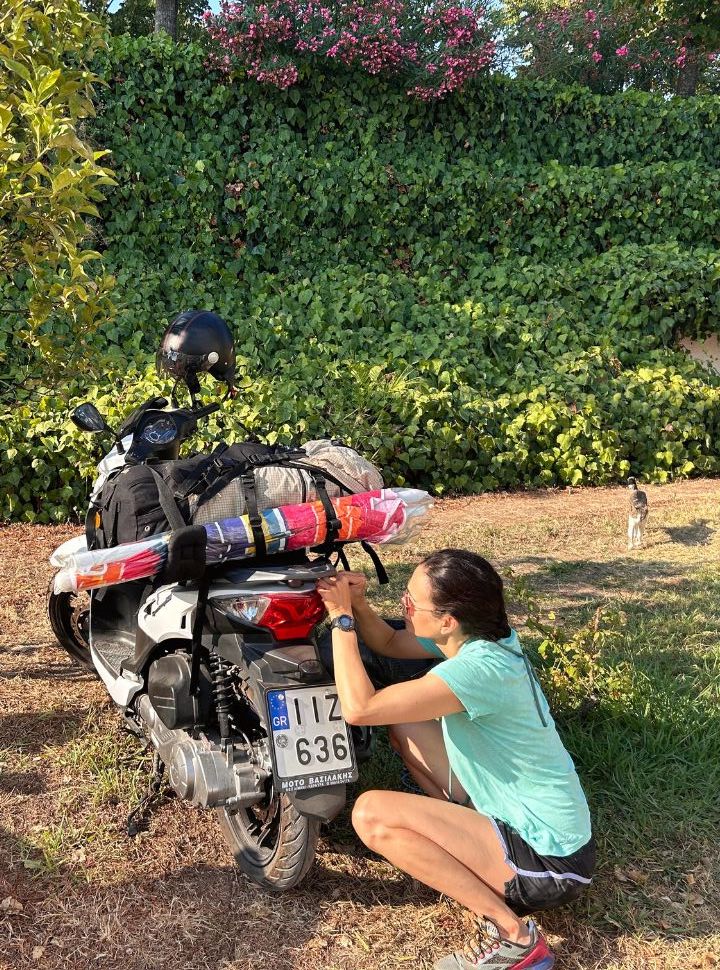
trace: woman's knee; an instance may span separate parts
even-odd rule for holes
[[[387,816],[387,806],[384,805],[386,792],[372,790],[362,793],[356,801],[352,813],[352,823],[355,830],[364,843],[371,848],[380,843],[390,830],[386,822]]]

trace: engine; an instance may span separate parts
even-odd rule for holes
[[[271,773],[268,755],[247,740],[241,744],[222,737],[210,725],[213,696],[213,685],[209,672],[201,666],[198,692],[190,693],[191,664],[188,654],[174,653],[159,658],[151,664],[148,675],[148,692],[139,698],[136,707],[144,732],[168,768],[170,783],[178,796],[202,807],[222,807],[233,809],[260,801],[265,797],[264,784]]]

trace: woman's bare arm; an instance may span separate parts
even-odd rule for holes
[[[360,725],[384,725],[425,721],[464,710],[463,705],[443,680],[430,672],[421,678],[392,685],[379,691],[375,690],[367,675],[359,652],[357,638],[354,632],[344,632],[336,628],[332,633],[333,645],[334,674],[343,716],[348,723]]]
[[[363,597],[362,601],[353,599],[352,609],[359,633],[364,642],[373,652],[389,657],[400,659],[427,659],[431,656],[423,647],[414,635],[406,629],[396,630],[383,620]]]

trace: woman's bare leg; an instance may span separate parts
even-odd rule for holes
[[[448,800],[452,794],[453,801],[464,802],[467,796],[457,780],[453,777],[451,794],[449,790],[450,769],[440,721],[427,721],[407,724],[396,724],[389,727],[388,731],[391,745],[400,755],[415,781],[431,797]]]
[[[404,793],[374,790],[363,793],[355,804],[352,817],[354,828],[364,843],[400,869],[427,885],[451,897],[478,915],[492,920],[506,939],[525,944],[529,938],[527,927],[504,903],[504,885],[516,875],[505,861],[504,853],[490,819],[472,809],[434,798]]]

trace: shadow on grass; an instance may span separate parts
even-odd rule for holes
[[[46,782],[44,777],[39,771],[8,771],[0,768],[0,792],[19,795],[37,795],[46,791]]]
[[[56,709],[45,712],[35,712],[7,715],[0,717],[0,746],[22,753],[41,753],[46,746],[63,743],[80,735],[87,723],[88,707],[80,708]]]
[[[535,592],[541,594],[550,593],[560,596],[563,601],[586,601],[591,598],[599,600],[622,593],[632,594],[649,592],[647,587],[676,587],[688,581],[693,571],[691,567],[683,567],[674,562],[659,560],[644,560],[628,555],[605,561],[588,560],[556,561],[537,556],[513,558],[511,567],[516,574],[527,578]],[[505,582],[511,594],[512,588],[512,578]]]
[[[32,666],[21,666],[7,667],[7,660],[12,657],[12,653],[0,655],[0,679],[10,679],[19,677],[25,680],[80,681],[86,680],[92,682],[98,679],[96,674],[84,667],[72,662],[69,658],[65,661],[51,662],[43,662],[39,660]],[[62,649],[58,646],[58,651]]]
[[[411,966],[426,967],[450,948],[446,940],[460,931],[464,921],[461,911],[441,905],[438,894],[396,871],[382,868],[376,876],[369,868],[380,860],[365,853],[337,855],[336,846],[321,844],[315,865],[301,886],[282,894],[266,892],[247,880],[234,866],[205,862],[154,874],[137,872],[123,880],[92,884],[83,880],[81,871],[64,868],[36,877],[16,866],[4,869],[4,892],[22,902],[24,933],[10,942],[16,945],[47,941],[50,935],[66,940],[73,947],[73,970],[96,966],[97,953],[102,954],[104,969],[127,970],[207,970],[211,967],[271,970],[350,967],[375,968],[397,966],[399,956],[417,948]],[[544,931],[559,936],[558,955],[565,960],[572,955],[572,967],[607,967],[619,964],[627,954],[616,914],[607,913],[607,901],[619,891],[605,879],[597,892],[594,887],[571,906],[540,915]],[[619,888],[629,909],[628,924],[639,915],[642,922],[632,928],[656,938],[674,938],[674,932],[663,933],[644,893]],[[713,927],[682,926],[684,940],[705,940]],[[67,966],[46,959],[44,967]],[[15,859],[24,847],[15,843]]]
[[[705,545],[709,543],[716,530],[708,525],[710,520],[697,520],[689,525],[678,527],[662,527],[672,542],[690,546],[698,546]]]

